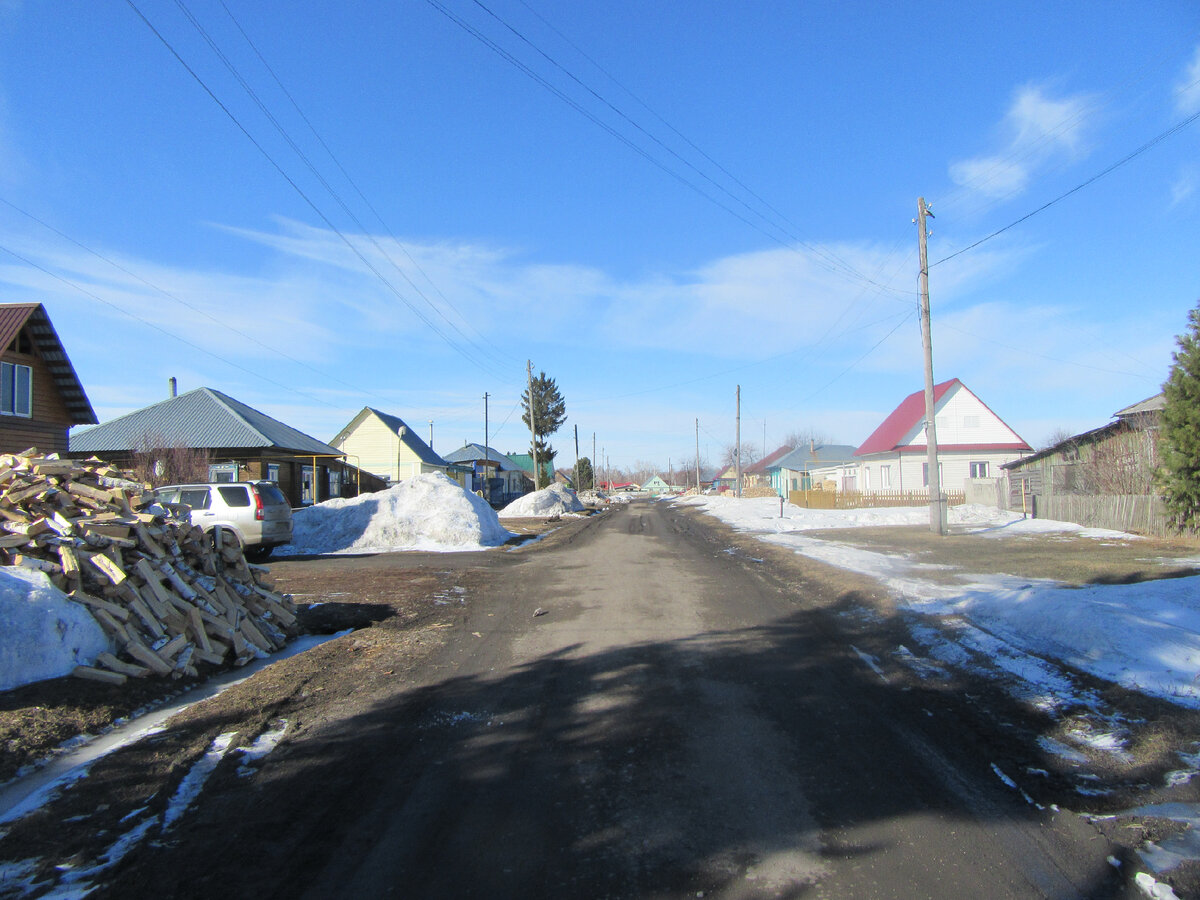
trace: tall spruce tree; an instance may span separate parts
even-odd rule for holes
[[[532,432],[534,437],[530,448],[536,457],[538,470],[535,474],[535,488],[541,488],[550,482],[545,473],[553,473],[553,461],[557,453],[545,439],[557,431],[565,421],[565,404],[554,379],[547,376],[544,371],[532,379],[533,409],[534,416]],[[526,426],[530,427],[530,388],[522,394],[523,419]]]
[[[1200,529],[1200,305],[1189,313],[1189,331],[1177,337],[1178,350],[1174,354],[1169,377],[1163,387],[1164,404],[1161,416],[1161,432],[1163,443],[1163,463],[1160,473],[1160,486],[1166,507],[1181,528],[1192,530]]]

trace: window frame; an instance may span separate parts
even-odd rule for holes
[[[10,362],[0,362],[0,415],[32,419],[33,389],[32,366]],[[20,383],[24,374],[24,386]]]

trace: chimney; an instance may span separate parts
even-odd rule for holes
[[[177,395],[177,379],[173,376],[169,378],[169,397],[174,399]]]
[[[810,453],[815,454],[815,438],[810,438]]]

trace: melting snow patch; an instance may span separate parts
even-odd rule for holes
[[[1085,764],[1089,762],[1089,758],[1078,751],[1048,736],[1040,736],[1037,740],[1043,750],[1066,761],[1077,764]]]
[[[286,720],[279,720],[275,727],[263,733],[249,746],[240,750],[241,763],[237,771],[238,776],[245,777],[253,774],[257,771],[255,764],[260,762],[276,748],[286,733],[288,724]]]
[[[199,794],[208,778],[228,751],[237,732],[229,732],[218,735],[204,754],[192,767],[185,776],[169,803],[163,817],[163,829],[169,828],[186,810]]]
[[[1163,884],[1157,881],[1151,876],[1145,873],[1138,873],[1135,877],[1135,882],[1144,895],[1152,900],[1179,900],[1178,896],[1169,885]]]
[[[875,658],[864,652],[852,644],[851,648],[868,667],[885,683],[889,683],[889,680],[883,671],[879,667]]]

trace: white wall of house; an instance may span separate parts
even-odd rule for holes
[[[858,489],[865,491],[898,490],[920,490],[927,487],[926,472],[927,457],[925,452],[908,452],[869,456],[858,463]],[[972,477],[993,478],[1001,474],[1000,465],[1019,458],[1022,454],[1015,451],[944,451],[939,449],[940,481],[944,490],[962,490],[964,482]]]

